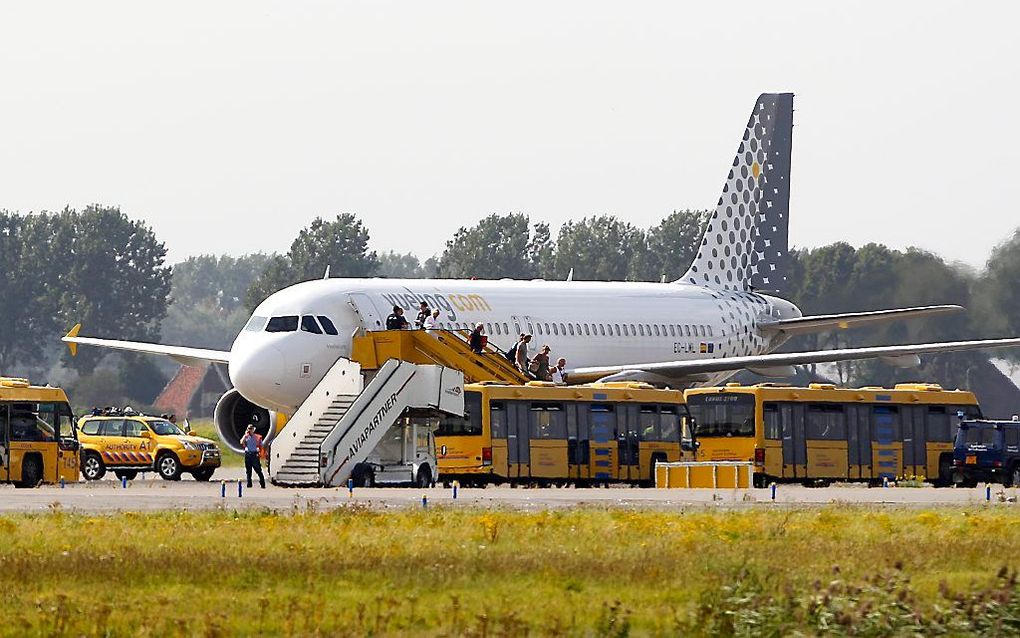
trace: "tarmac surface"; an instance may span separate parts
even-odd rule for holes
[[[0,513],[57,511],[91,513],[130,511],[165,511],[250,508],[280,510],[329,509],[356,504],[380,509],[422,506],[423,496],[431,507],[473,507],[533,510],[584,506],[608,508],[677,510],[687,508],[737,508],[848,505],[883,507],[969,506],[980,505],[1017,506],[1018,490],[992,484],[989,502],[983,485],[973,489],[921,487],[872,488],[853,484],[814,488],[792,485],[778,485],[774,502],[769,489],[654,489],[622,486],[607,488],[512,488],[508,487],[460,488],[456,500],[451,489],[440,487],[425,490],[413,488],[356,488],[352,493],[340,488],[286,488],[267,485],[266,489],[242,487],[238,496],[238,485],[242,470],[226,469],[204,484],[187,477],[177,482],[166,482],[149,473],[129,482],[125,489],[117,479],[24,489],[0,484]]]

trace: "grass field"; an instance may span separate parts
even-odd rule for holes
[[[353,507],[327,513],[306,509],[286,513],[182,512],[88,517],[60,512],[0,517],[0,634],[16,636],[197,635],[592,635],[601,636],[704,634],[734,635],[841,634],[871,635],[946,634],[1014,635],[1020,631],[1020,592],[1014,570],[1020,553],[1020,511],[999,507],[984,509],[882,510],[835,506],[820,510],[663,513],[590,509],[537,512],[448,509],[381,511]]]

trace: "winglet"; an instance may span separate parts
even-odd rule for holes
[[[67,344],[72,357],[76,356],[78,344],[70,340],[78,336],[82,325],[79,323],[74,325],[62,340]]]

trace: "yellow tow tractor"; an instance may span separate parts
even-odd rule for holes
[[[0,482],[14,483],[17,487],[34,487],[42,483],[56,484],[61,480],[76,482],[79,477],[79,448],[74,425],[74,418],[65,393],[62,389],[48,386],[32,386],[27,379],[0,377]]]

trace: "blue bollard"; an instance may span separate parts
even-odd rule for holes
[[[122,477],[121,480],[123,490],[127,488],[127,482],[128,482],[126,477]]]
[[[456,500],[458,494],[459,482],[455,480],[452,484],[452,496],[454,500]]]
[[[422,494],[422,503],[423,509],[427,509],[428,505],[428,498],[426,494]]]
[[[986,501],[990,501],[991,499],[991,487],[990,485],[986,485]]]
[[[226,494],[226,484],[224,480],[221,480],[221,498],[225,498]]]
[[[65,487],[65,480],[62,476],[60,479],[60,485],[61,489],[64,489]]]
[[[770,487],[771,487],[771,500],[775,501],[776,499],[777,483],[773,482]]]
[[[349,491],[349,497],[353,497],[354,482],[353,478],[348,478],[347,482],[347,486]]]
[[[241,480],[237,480],[237,486],[238,498],[241,498],[243,495],[243,484]]]
[[[883,486],[884,488],[888,488],[889,486],[889,481],[887,476],[883,476]]]

